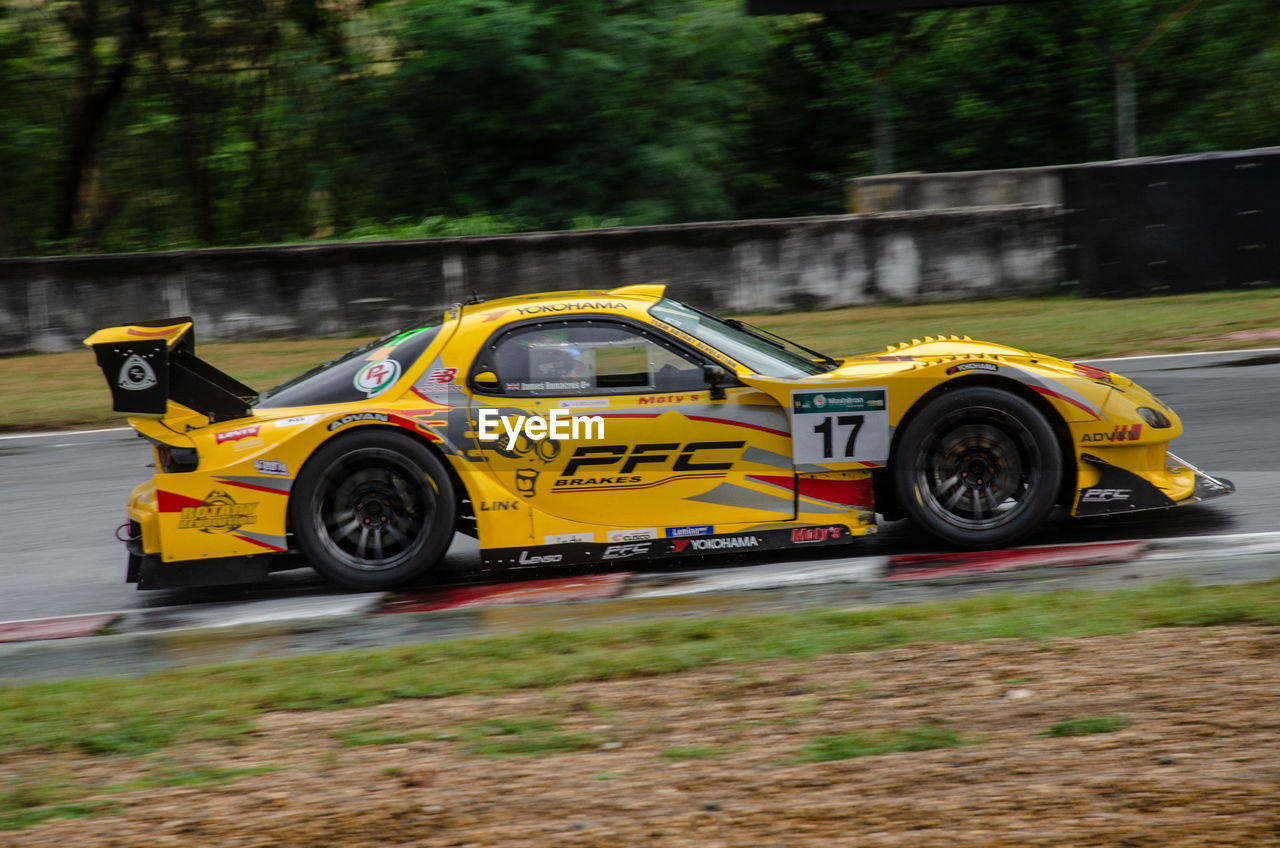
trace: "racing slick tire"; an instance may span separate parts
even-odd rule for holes
[[[961,548],[992,548],[1006,546],[1026,537],[1042,525],[1054,507],[1062,480],[1062,458],[1052,426],[1034,405],[1012,393],[996,388],[982,386],[953,390],[930,401],[913,416],[900,436],[892,462],[893,480],[901,508],[914,523],[939,539]]]
[[[289,517],[297,545],[310,565],[328,580],[350,589],[376,591],[403,585],[420,577],[438,563],[451,542],[456,519],[456,498],[453,484],[441,460],[430,449],[412,436],[382,429],[366,428],[327,442],[314,453],[299,474],[289,504]]]

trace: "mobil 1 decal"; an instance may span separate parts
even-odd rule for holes
[[[793,458],[797,465],[814,465],[833,466],[842,464],[883,465],[889,456],[890,434],[886,387],[863,387],[843,389],[798,389],[792,391],[790,410],[792,429]]]

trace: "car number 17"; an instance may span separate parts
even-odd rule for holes
[[[833,451],[833,422],[840,427],[849,427],[848,436],[843,448],[842,458],[850,458],[855,456],[856,441],[858,433],[865,421],[865,415],[839,415],[835,416],[825,416],[820,423],[813,426],[813,431],[821,435],[823,441],[822,454],[824,458],[835,458],[836,454]]]
[[[824,467],[880,465],[888,459],[889,433],[886,387],[849,389],[794,390],[791,395],[792,447],[794,460],[798,466],[815,465]]]

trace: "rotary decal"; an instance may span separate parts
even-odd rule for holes
[[[239,503],[223,490],[212,490],[199,506],[183,508],[179,516],[178,529],[196,529],[206,533],[215,534],[230,533],[245,525],[257,523],[256,512],[259,503]]]
[[[152,367],[144,358],[135,353],[130,355],[121,366],[117,381],[119,388],[130,391],[141,391],[155,386],[158,380]]]

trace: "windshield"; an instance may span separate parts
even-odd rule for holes
[[[355,402],[380,395],[392,387],[425,351],[441,329],[438,325],[390,333],[262,393],[252,405],[259,408],[274,408]]]
[[[664,297],[649,310],[651,316],[692,336],[718,350],[762,376],[781,378],[796,378],[825,372],[835,365],[835,360],[818,353],[809,351],[826,362],[817,362],[798,351],[805,350],[779,337],[767,338],[749,331],[746,325],[733,321],[726,321]]]

